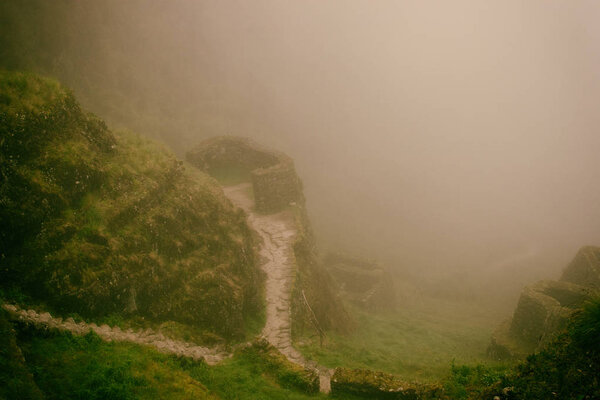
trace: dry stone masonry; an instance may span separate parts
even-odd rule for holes
[[[600,248],[588,246],[580,249],[573,261],[565,269],[560,281],[541,281],[526,287],[522,292],[515,310],[512,319],[504,322],[498,327],[492,336],[491,343],[488,348],[488,355],[496,359],[521,357],[533,351],[538,350],[550,341],[556,333],[565,327],[568,319],[574,310],[583,305],[583,303],[599,293],[600,285]]]
[[[198,168],[214,176],[221,176],[229,174],[235,174],[248,177],[252,183],[255,202],[257,211],[265,213],[280,211],[292,203],[303,202],[302,188],[301,183],[295,171],[293,160],[285,154],[264,148],[246,138],[224,136],[206,140],[188,153],[186,157],[189,162]]]
[[[366,260],[340,253],[329,253],[324,257],[323,262],[327,269],[338,285],[343,296],[348,300],[359,306],[368,310],[377,312],[393,310],[396,305],[396,298],[393,280],[392,276],[387,269],[383,268],[374,261]]]

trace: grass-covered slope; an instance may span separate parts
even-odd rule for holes
[[[146,346],[122,342],[103,342],[94,332],[82,337],[58,332],[34,330],[27,326],[16,324],[17,342],[13,331],[13,347],[25,356],[19,362],[19,370],[0,369],[0,399],[91,399],[131,400],[136,399],[222,399],[250,400],[265,399],[298,399],[321,398],[314,391],[314,385],[306,371],[299,370],[281,356],[259,342],[236,352],[233,358],[211,367],[203,362],[166,355]],[[10,366],[16,366],[16,362],[10,361]],[[7,361],[0,357],[0,362]]]
[[[257,314],[260,307],[258,290],[260,286],[252,237],[242,214],[235,211],[212,179],[200,173],[187,171],[182,163],[161,147],[131,134],[110,132],[102,121],[81,109],[71,93],[54,81],[23,73],[0,72],[0,287],[6,297],[13,293],[24,294],[60,313],[76,312],[85,316],[100,316],[110,314],[132,314],[159,321],[171,320],[196,326],[229,338],[243,336],[247,317]]]

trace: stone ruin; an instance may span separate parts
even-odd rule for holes
[[[246,138],[227,136],[210,138],[201,143],[186,154],[186,158],[189,163],[213,176],[219,176],[225,173],[235,174],[246,177],[252,182],[256,207],[257,211],[267,213],[280,211],[292,203],[303,202],[302,184],[296,173],[293,160],[285,154],[264,148]]]
[[[329,253],[323,259],[323,263],[336,282],[343,297],[363,308],[373,311],[384,311],[391,310],[395,307],[396,299],[392,276],[387,269],[383,268],[374,261],[366,260],[339,253]]]
[[[600,284],[600,248],[588,246],[580,249],[573,260],[564,271],[560,281],[541,281],[524,288],[521,295],[511,320],[507,320],[498,327],[492,336],[491,343],[488,348],[488,355],[496,359],[519,358],[540,349],[550,341],[560,331],[566,327],[569,318],[573,311],[582,306],[584,302],[599,294]]]
[[[561,281],[571,282],[577,284],[600,289],[600,247],[587,246],[580,249],[576,256],[563,272],[561,279]]]

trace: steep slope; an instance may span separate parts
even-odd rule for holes
[[[295,229],[293,248],[293,255],[295,267],[292,278],[290,303],[292,335],[300,335],[318,330],[333,330],[339,332],[348,332],[352,327],[353,323],[336,291],[335,285],[331,277],[319,260],[315,241],[307,214],[301,180],[297,176],[292,159],[285,154],[265,148],[245,138],[229,136],[206,139],[187,153],[186,158],[191,164],[216,177],[225,184],[252,182],[248,190],[251,194],[257,214],[273,214],[284,211],[289,214]]]
[[[258,314],[262,306],[259,298],[260,278],[255,257],[254,242],[242,212],[235,211],[214,180],[203,174],[187,170],[182,162],[157,145],[125,132],[111,132],[101,120],[81,110],[71,93],[54,81],[28,74],[0,72],[0,287],[6,297],[27,295],[37,302],[42,302],[59,314],[75,312],[85,316],[98,316],[110,314],[137,315],[157,321],[171,320],[195,326],[228,338],[243,337],[246,320]]]

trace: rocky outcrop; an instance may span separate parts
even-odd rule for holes
[[[348,300],[370,311],[383,311],[394,310],[396,303],[396,297],[394,288],[393,279],[388,270],[382,267],[375,262],[354,257],[338,253],[331,253],[323,258],[323,263],[338,285],[343,296]]]
[[[578,284],[590,287],[600,288],[600,247],[586,246],[579,250],[576,256],[564,271],[561,280]]]
[[[201,143],[192,150],[186,154],[186,159],[194,166],[216,177],[235,175],[242,178],[247,177],[252,183],[256,210],[265,213],[280,211],[292,203],[303,202],[301,182],[296,173],[292,159],[285,154],[266,149],[245,138],[225,136],[208,139]]]
[[[526,287],[522,292],[511,320],[503,322],[492,335],[491,343],[488,348],[488,355],[496,359],[519,358],[542,348],[554,337],[556,333],[565,328],[568,320],[573,311],[579,308],[588,300],[599,294],[594,275],[598,253],[596,253],[598,248],[584,247],[578,253],[575,258],[564,271],[561,281],[541,281]]]

